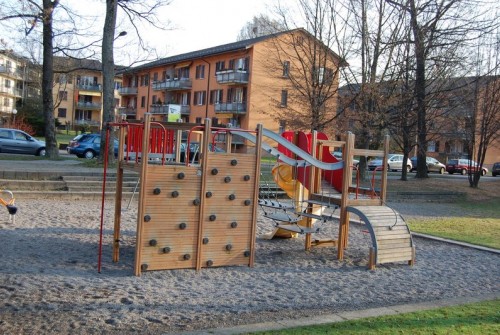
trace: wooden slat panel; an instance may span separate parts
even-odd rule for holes
[[[392,262],[407,261],[412,260],[412,256],[411,255],[409,256],[389,256],[377,257],[377,263],[387,263]]]
[[[400,236],[405,233],[405,237],[410,235],[408,231],[400,230],[385,230],[383,231],[378,231],[376,235],[378,239],[383,236]]]
[[[392,235],[376,236],[377,241],[382,240],[393,239],[406,238],[410,238],[410,234],[409,233],[407,234],[400,234]]]
[[[378,256],[383,255],[400,255],[405,254],[405,255],[409,253],[411,254],[413,252],[413,248],[411,246],[407,246],[405,247],[392,248],[384,249],[380,248],[377,252]]]
[[[374,226],[373,228],[375,232],[377,232],[387,230],[397,231],[398,230],[408,231],[408,227],[406,225],[400,224],[402,225],[388,226]]]
[[[408,239],[387,240],[385,240],[377,241],[377,242],[379,249],[385,248],[402,247],[406,247],[410,245],[410,238],[406,238]]]

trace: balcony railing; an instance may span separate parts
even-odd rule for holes
[[[22,89],[11,87],[0,86],[0,93],[2,93],[10,95],[17,97],[22,97]]]
[[[165,104],[167,105],[151,105],[150,108],[150,113],[155,114],[168,114],[169,110],[169,104]],[[188,105],[181,105],[181,115],[189,115],[190,113],[190,106]]]
[[[138,92],[138,88],[136,87],[122,87],[118,89],[118,93],[121,95],[136,95]]]
[[[90,91],[94,91],[101,92],[102,90],[102,85],[100,84],[93,85],[85,84],[77,84],[77,86],[79,90]]]
[[[187,78],[182,78],[180,79],[169,79],[161,82],[157,81],[152,83],[152,86],[153,90],[165,90],[169,91],[180,90],[191,89],[192,85],[192,83],[191,79]]]
[[[246,102],[229,102],[227,103],[216,103],[215,106],[215,112],[218,113],[226,113],[245,114],[246,112]]]
[[[102,104],[101,103],[83,102],[78,102],[77,104],[77,108],[87,110],[99,110],[102,108]]]
[[[74,122],[75,125],[82,125],[99,126],[100,124],[100,122],[99,121],[83,119],[75,119]]]
[[[237,70],[230,70],[226,71],[216,72],[216,79],[219,84],[246,84],[248,83],[249,73],[245,71]]]
[[[118,113],[120,114],[124,114],[128,116],[135,116],[137,113],[137,109],[133,107],[118,107]]]

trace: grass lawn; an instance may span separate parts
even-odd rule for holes
[[[466,202],[455,204],[462,207],[467,210],[468,215],[463,217],[447,217],[424,219],[409,219],[409,224],[412,231],[474,244],[500,249],[500,211],[498,206],[499,198],[495,198],[484,201],[476,202]]]
[[[317,334],[361,334],[365,335],[374,334],[380,335],[389,334],[415,334],[419,335],[428,334],[438,335],[443,334],[451,335],[458,334],[479,334],[483,335],[496,334],[500,334],[500,300],[493,300],[484,302],[409,313],[350,321],[321,325],[287,329],[279,331],[273,331],[253,333],[251,334],[274,334],[291,335],[306,334],[310,335]]]

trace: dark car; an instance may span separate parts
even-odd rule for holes
[[[190,142],[189,145],[189,154],[188,158],[190,163],[197,163],[199,159],[200,147],[200,143],[198,142]],[[186,145],[187,145],[184,141],[182,144],[181,142],[180,156],[180,160],[181,162],[185,162],[185,157]],[[216,146],[214,147],[212,143],[209,143],[209,150],[213,152],[225,152],[224,150]]]
[[[450,174],[459,173],[463,175],[465,175],[469,173],[474,173],[479,165],[474,161],[466,159],[450,159],[446,165],[446,171]],[[483,167],[481,171],[481,175],[483,176],[487,174],[488,170],[487,168]]]
[[[77,157],[91,159],[95,157],[100,155],[100,150],[101,134],[84,134],[78,138],[73,139],[73,140],[67,148],[67,152],[70,154],[75,154]],[[118,154],[118,150],[119,144],[118,140],[114,139],[114,153],[116,157]]]
[[[446,170],[446,166],[445,165],[434,158],[430,157],[426,157],[427,172],[436,172],[443,175]],[[410,159],[412,163],[412,169],[411,171],[413,172],[417,170],[417,156],[415,156]]]
[[[493,164],[492,171],[492,176],[494,176],[494,177],[500,174],[500,162],[497,162]]]
[[[4,128],[0,128],[0,152],[5,153],[30,154],[40,156],[45,156],[46,152],[46,147],[45,142],[36,139],[23,131],[16,129]]]

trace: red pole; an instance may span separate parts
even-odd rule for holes
[[[103,230],[104,210],[105,199],[106,179],[107,172],[108,154],[108,148],[110,128],[108,123],[106,131],[105,147],[104,154],[104,173],[103,177],[102,196],[101,212],[100,219],[100,238],[99,242],[98,261],[98,273],[101,273],[102,253]]]

